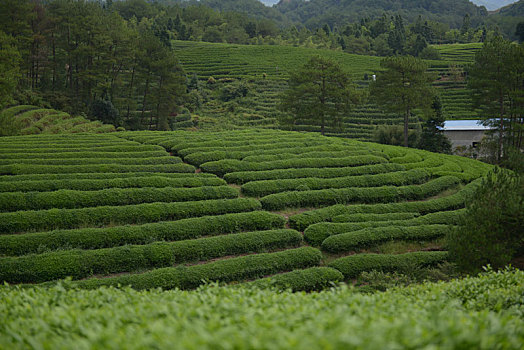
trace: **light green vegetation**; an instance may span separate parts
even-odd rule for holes
[[[336,61],[352,78],[361,88],[366,88],[371,80],[371,76],[380,70],[380,57],[349,54],[340,51],[273,45],[240,45],[202,42],[174,41],[174,48],[189,77],[196,74],[200,82],[200,90],[205,92],[201,107],[192,119],[187,115],[179,116],[180,121],[174,124],[178,128],[221,129],[239,129],[252,127],[263,128],[285,128],[278,122],[284,115],[277,107],[280,95],[287,87],[287,81],[290,73],[305,63],[311,57],[317,55]],[[437,73],[438,79],[433,83],[441,97],[447,119],[465,119],[478,118],[481,112],[473,108],[470,92],[465,85],[464,66],[473,62],[474,54],[482,45],[481,44],[459,44],[435,46],[443,56],[443,61],[428,61],[431,71]],[[402,125],[402,116],[392,113],[385,113],[383,109],[363,99],[363,103],[354,107],[342,121],[342,128],[326,127],[326,135],[348,137],[368,141],[372,140],[375,131],[379,125]],[[248,90],[247,95],[226,101],[221,99],[221,90],[237,89],[240,81]],[[300,119],[292,126],[292,130],[320,132],[320,123]],[[409,119],[409,128],[413,130],[418,128],[421,115],[418,113]],[[208,82],[209,77],[213,77],[213,83]]]
[[[71,276],[74,284],[83,287],[130,285],[136,288],[192,289],[207,281],[236,282],[266,280],[272,275],[278,282],[255,282],[259,285],[291,286],[295,290],[316,290],[338,281],[352,279],[360,273],[372,270],[397,271],[413,260],[419,267],[433,266],[446,260],[447,253],[419,251],[405,258],[382,255],[360,264],[351,274],[347,272],[347,258],[366,260],[363,249],[374,251],[384,244],[398,244],[395,254],[421,249],[431,242],[433,249],[444,250],[440,240],[462,214],[466,198],[490,166],[468,159],[416,150],[298,132],[247,129],[239,131],[207,132],[126,132],[108,135],[41,135],[4,138],[0,140],[0,153],[5,155],[0,169],[0,280],[12,283],[46,283]]]
[[[24,135],[41,134],[84,133],[82,132],[101,133],[114,132],[116,128],[112,125],[104,124],[99,121],[91,121],[83,117],[73,117],[67,113],[49,109],[32,106],[23,105],[8,108],[4,110],[0,111],[0,124],[3,128],[0,132],[0,136]]]
[[[196,291],[143,291],[110,289],[84,290],[69,289],[67,284],[49,288],[24,288],[0,287],[0,347],[7,349],[37,348],[44,349],[141,349],[145,348],[224,349],[398,349],[420,349],[427,348],[450,349],[521,349],[524,339],[523,301],[524,289],[524,273],[520,271],[506,271],[442,283],[426,284],[367,295],[356,293],[354,289],[346,287],[311,294],[272,291],[243,286],[221,287],[206,286]],[[286,281],[286,275],[274,280],[274,286]],[[321,274],[322,270],[304,270],[311,274]]]

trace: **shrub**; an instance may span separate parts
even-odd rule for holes
[[[366,203],[387,202],[392,201],[421,199],[435,195],[459,183],[458,179],[450,176],[438,178],[421,185],[414,185],[397,187],[392,186],[334,189],[307,191],[284,192],[270,195],[264,197],[260,200],[264,208],[270,210],[277,210],[289,207],[295,207],[299,208],[332,205],[338,203],[352,203],[357,202]]]
[[[445,236],[449,231],[451,227],[447,225],[421,225],[419,226],[392,226],[376,228],[369,228],[361,230],[339,234],[326,238],[322,243],[322,249],[332,253],[335,253],[354,250],[360,248],[391,240],[429,240]]]
[[[279,229],[284,227],[285,220],[282,216],[261,211],[249,212],[190,218],[169,222],[161,222],[138,225],[132,225],[98,228],[87,228],[29,233],[18,235],[0,235],[0,255],[21,255],[65,248],[96,249],[106,248],[128,244],[145,244],[155,241],[175,241],[193,239],[205,236],[211,236],[246,231]]]
[[[94,226],[126,224],[136,224],[166,220],[174,220],[207,215],[216,215],[236,212],[253,211],[261,208],[260,203],[256,200],[244,198],[227,199],[187,202],[163,203],[151,203],[123,206],[105,206],[77,209],[54,209],[35,211],[23,211],[8,213],[0,213],[0,234],[8,234],[34,230],[42,230],[65,229]]]
[[[201,165],[202,171],[209,172],[222,176],[227,173],[239,171],[254,171],[278,169],[293,168],[313,168],[336,167],[344,167],[374,164],[384,163],[388,161],[381,157],[367,155],[362,156],[357,156],[342,158],[329,158],[325,159],[309,158],[304,158],[292,159],[269,162],[262,162],[258,163],[250,162],[243,162],[239,160],[229,160],[229,159],[212,162],[208,162]]]
[[[255,181],[242,185],[242,192],[247,195],[258,197],[280,192],[297,190],[302,187],[312,190],[335,188],[364,187],[369,187],[389,185],[394,185],[398,186],[411,184],[424,183],[429,177],[429,173],[421,169],[414,169],[414,170],[402,172],[395,172],[382,174],[341,177],[325,179],[317,178],[293,179]]]
[[[389,254],[359,254],[346,257],[340,258],[330,263],[329,266],[338,270],[343,274],[346,279],[355,278],[362,272],[376,270],[387,272],[394,271],[410,270],[415,267],[431,265],[447,260],[448,252],[438,252],[415,252],[395,255]]]
[[[314,177],[317,178],[332,178],[357,175],[386,173],[396,171],[400,171],[404,170],[404,166],[396,164],[384,163],[385,164],[380,164],[338,168],[311,168],[289,169],[281,169],[265,171],[255,171],[235,172],[226,174],[224,178],[228,183],[243,184],[252,181],[268,180],[289,179]]]
[[[69,250],[19,257],[0,258],[0,281],[11,283],[36,283],[63,278],[70,276],[76,279],[88,277],[94,274],[109,274],[123,272],[135,271],[139,269],[165,267],[186,262],[203,261],[224,256],[264,251],[279,248],[295,247],[301,243],[302,237],[299,232],[292,230],[275,230],[242,233],[175,242],[162,242],[138,246],[127,246],[94,250]]]
[[[464,209],[459,210],[436,212],[415,218],[406,220],[378,221],[372,221],[349,223],[333,223],[327,222],[314,224],[310,226],[305,230],[304,234],[306,241],[315,246],[319,245],[330,236],[371,228],[401,226],[401,227],[439,224],[456,225],[460,222],[461,218],[464,214]]]
[[[167,164],[145,165],[131,165],[109,164],[75,165],[66,165],[62,166],[58,165],[42,165],[20,164],[16,164],[0,166],[0,174],[14,175],[23,174],[43,174],[52,173],[56,174],[69,173],[111,172],[117,173],[118,172],[169,172],[192,173],[196,170],[192,165],[180,163],[182,164]]]
[[[184,188],[174,188],[170,187],[158,188],[112,188],[94,191],[61,190],[50,192],[8,192],[0,193],[0,212],[24,210],[35,210],[57,208],[76,208],[93,207],[107,205],[116,206],[155,202],[173,202],[196,201],[210,199],[217,199],[234,198],[238,197],[238,190],[227,186],[205,186],[207,187]]]
[[[424,201],[366,205],[353,205],[349,206],[343,205],[336,205],[324,208],[314,210],[295,215],[289,218],[291,227],[301,231],[305,230],[310,225],[321,222],[330,220],[336,216],[345,214],[368,213],[374,213],[376,214],[394,212],[417,212],[421,214],[433,213],[438,211],[459,209],[464,207],[466,198],[473,193],[480,183],[480,179],[472,182],[467,185],[458,192],[452,195]]]
[[[478,189],[467,204],[467,210],[459,227],[450,233],[447,244],[450,252],[451,259],[456,262],[460,269],[470,272],[479,271],[483,265],[489,264],[495,268],[501,268],[510,262],[514,256],[524,254],[524,182],[520,176],[508,170],[495,168],[482,182]]]
[[[68,190],[91,191],[107,189],[124,188],[138,188],[145,187],[158,188],[171,187],[176,188],[181,187],[185,188],[190,187],[213,186],[219,186],[226,185],[225,181],[217,177],[180,177],[156,176],[153,172],[149,176],[120,178],[96,179],[85,179],[29,180],[0,182],[0,192],[26,192],[35,191],[40,192],[61,190],[62,189]]]
[[[225,282],[238,281],[286,271],[314,266],[319,264],[321,259],[321,251],[310,247],[300,248],[273,253],[264,253],[223,260],[199,265],[157,269],[141,274],[107,278],[78,281],[73,285],[83,288],[93,289],[102,286],[130,286],[139,290],[156,288],[171,289],[175,288],[186,289],[193,289],[207,281],[218,281]]]
[[[257,281],[246,283],[259,288],[269,288],[281,290],[290,290],[294,292],[303,291],[308,292],[319,291],[336,284],[344,279],[344,277],[339,271],[332,268],[324,267],[314,267],[303,270],[296,270],[289,272],[272,276],[268,278],[256,280]]]
[[[397,213],[371,214],[364,213],[340,215],[333,218],[332,221],[336,223],[355,222],[364,222],[373,221],[371,222],[379,221],[402,220],[414,219],[415,217],[419,215],[417,212],[401,212]]]
[[[183,163],[181,159],[177,157],[172,157],[165,154],[163,157],[141,158],[80,158],[52,159],[24,159],[20,158],[16,159],[4,159],[0,160],[0,166],[4,165],[15,164],[48,165],[48,166],[87,165],[109,164],[134,165],[155,165]]]

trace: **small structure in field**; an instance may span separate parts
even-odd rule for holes
[[[476,149],[491,127],[482,125],[480,120],[451,120],[445,122],[443,129],[442,127],[443,132],[449,139],[452,144],[452,149],[455,150],[458,148],[465,149],[465,148],[472,149]]]

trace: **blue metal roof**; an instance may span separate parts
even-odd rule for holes
[[[447,131],[451,131],[458,130],[456,131],[465,130],[489,130],[492,128],[491,127],[480,124],[482,122],[479,120],[449,120],[451,121],[446,121],[442,130]]]

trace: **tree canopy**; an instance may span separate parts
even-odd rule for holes
[[[284,93],[281,98],[281,109],[291,114],[293,123],[299,120],[308,120],[320,124],[322,134],[324,135],[326,126],[341,127],[341,117],[347,113],[356,100],[356,91],[348,74],[343,71],[337,63],[316,55],[310,59],[307,63],[296,71],[292,73],[289,79],[289,87]]]
[[[414,109],[423,109],[427,110],[432,106],[434,91],[431,85],[435,78],[434,75],[427,72],[428,66],[426,62],[412,56],[396,56],[386,58],[380,62],[383,69],[377,76],[376,81],[370,85],[370,93],[378,105],[391,112],[404,114],[404,146],[408,148],[408,128],[409,120]]]

